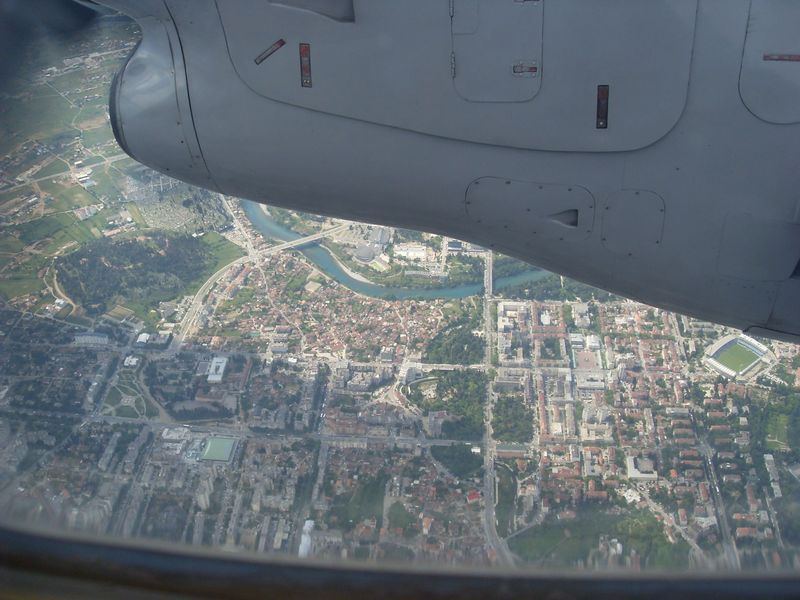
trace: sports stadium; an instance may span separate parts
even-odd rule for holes
[[[726,377],[734,379],[755,373],[760,365],[769,364],[771,352],[766,346],[746,335],[730,335],[722,338],[705,350],[704,364]]]

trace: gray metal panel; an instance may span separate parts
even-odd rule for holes
[[[454,66],[454,86],[459,95],[466,100],[477,102],[520,102],[530,100],[538,93],[541,83],[541,69],[543,14],[544,0],[533,0],[525,2],[514,0],[453,0],[453,11],[452,22]]]
[[[800,3],[796,0],[752,0],[740,80],[740,92],[743,102],[754,115],[770,123],[785,124],[800,122]]]
[[[774,282],[750,282],[732,278],[720,277],[714,283],[712,293],[709,294],[708,289],[698,289],[697,293],[704,297],[708,303],[715,303],[719,315],[724,316],[740,314],[749,314],[756,323],[766,323],[769,317],[778,294],[779,284]]]
[[[794,278],[782,283],[780,289],[778,296],[767,324],[770,329],[792,333],[794,335],[800,336],[800,279]]]
[[[141,162],[206,187],[215,187],[209,176],[196,135],[190,104],[184,63],[177,32],[172,20],[145,17],[138,20],[142,30],[142,41],[115,78],[112,92],[111,115],[115,133],[120,139],[120,144],[128,153]]]
[[[465,202],[467,214],[479,225],[489,231],[495,231],[502,236],[522,235],[541,240],[567,241],[586,239],[593,229],[595,206],[595,201],[589,190],[577,185],[532,182],[492,177],[483,177],[471,183],[467,190]]]
[[[728,215],[725,221],[718,259],[718,272],[724,276],[753,281],[782,281],[789,278],[800,260],[800,224],[764,218],[750,213],[735,212]]]
[[[648,146],[668,133],[682,115],[687,97],[698,0],[560,0],[551,3],[486,0],[487,5],[508,2],[523,11],[538,11],[545,6],[541,76],[516,80],[526,92],[512,95],[506,90],[489,90],[497,99],[529,97],[541,80],[541,91],[529,102],[468,102],[456,92],[451,73],[451,22],[448,0],[355,0],[355,23],[339,23],[319,15],[257,0],[216,0],[232,63],[240,77],[252,90],[266,98],[327,113],[446,138],[519,148],[566,151],[624,151]],[[456,55],[457,80],[461,62],[485,60],[487,64],[505,65],[510,61],[525,61],[536,57],[513,56],[502,35],[461,59]],[[314,88],[300,87],[297,44],[311,43]],[[597,85],[611,85],[609,129],[596,129]],[[288,45],[258,66],[253,60],[278,39],[285,39]],[[476,79],[468,87],[467,96],[479,97]],[[473,26],[468,18],[456,30],[469,31]],[[487,73],[479,63],[472,73],[479,78]],[[510,21],[505,26],[512,31],[519,25]]]
[[[474,34],[478,31],[479,23],[479,2],[482,0],[452,0],[451,7],[452,14],[451,17],[451,27],[453,35],[468,34]]]
[[[602,206],[602,241],[604,246],[613,253],[626,256],[640,255],[645,252],[651,251],[661,244],[665,218],[665,202],[657,193],[645,190],[622,190],[609,196]]]

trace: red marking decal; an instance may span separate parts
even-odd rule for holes
[[[800,62],[800,54],[763,54],[763,61],[793,62]]]
[[[299,47],[301,74],[301,83],[302,87],[312,87],[311,55],[310,44],[306,43],[301,43]]]
[[[284,39],[279,39],[255,59],[255,63],[259,65],[261,64],[281,48],[287,43]]]

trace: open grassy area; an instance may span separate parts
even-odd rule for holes
[[[96,128],[82,131],[82,137],[84,145],[88,148],[89,147],[106,144],[113,140],[113,134],[110,127],[103,126]]]
[[[55,233],[51,238],[51,242],[43,250],[44,254],[52,255],[65,246],[69,244],[75,245],[76,244],[80,245],[98,238],[102,237],[102,228],[104,227],[109,211],[103,211],[84,221],[77,221]]]
[[[741,345],[735,342],[727,345],[714,355],[714,358],[724,366],[738,373],[747,367],[759,358],[757,354]]]
[[[623,555],[628,556],[633,549],[641,558],[643,567],[651,569],[679,569],[688,566],[689,547],[683,540],[673,545],[667,539],[660,524],[651,513],[644,511],[633,511],[621,514],[614,514],[601,509],[584,508],[572,521],[547,521],[542,525],[528,530],[509,540],[510,549],[526,561],[540,568],[552,567],[557,568],[572,567],[585,563],[593,549],[597,549],[601,536],[617,539],[623,546]]]
[[[208,232],[200,238],[202,243],[207,246],[214,256],[216,261],[215,265],[210,269],[207,275],[203,278],[203,282],[211,275],[226,265],[245,255],[245,251],[239,246],[234,244],[218,233],[214,232]]]
[[[358,523],[366,519],[375,518],[379,529],[381,527],[383,515],[383,506],[385,491],[385,486],[389,476],[383,473],[364,481],[350,494],[344,494],[336,497],[331,513],[336,519],[339,526],[349,531]]]
[[[35,177],[37,178],[55,176],[64,173],[68,170],[68,166],[62,159],[55,159],[47,165],[36,172]]]
[[[125,418],[138,418],[139,415],[135,408],[130,406],[120,406],[116,411],[115,416]]]
[[[789,415],[771,412],[767,422],[767,447],[772,450],[787,448],[788,444],[788,437]]]
[[[6,299],[10,299],[15,297],[37,292],[44,288],[44,282],[40,279],[39,274],[40,270],[44,268],[47,260],[44,256],[34,256],[26,261],[16,266],[0,275],[0,296]]]
[[[75,222],[76,218],[70,214],[57,214],[47,216],[24,223],[18,227],[19,235],[19,239],[26,244],[30,244],[44,239],[49,237],[61,229]]]
[[[515,511],[516,483],[511,471],[503,465],[497,465],[496,473],[498,478],[497,485],[497,503],[495,509],[497,531],[501,538],[509,535]]]
[[[462,478],[469,477],[477,474],[483,466],[483,458],[481,454],[472,453],[472,444],[456,444],[449,446],[431,446],[430,451],[432,456],[449,470],[455,477]]]
[[[62,183],[61,181],[50,180],[39,183],[42,191],[52,196],[58,207],[62,210],[70,210],[94,203],[96,201],[80,186],[73,183]]]
[[[12,125],[16,134],[25,139],[40,139],[71,128],[72,119],[78,114],[79,109],[72,106],[54,90],[47,87],[37,88],[38,93],[32,95],[24,99],[11,103],[3,116],[3,121]]]
[[[14,254],[20,251],[25,245],[16,238],[4,232],[0,237],[0,253]]]
[[[0,280],[0,296],[6,299],[9,299],[40,291],[44,286],[43,282],[37,278],[25,275],[17,274],[12,274]]]
[[[133,202],[129,202],[124,205],[125,208],[129,213],[138,226],[143,227],[147,227],[147,223],[142,214],[138,206]]]
[[[122,395],[117,387],[112,387],[107,395],[106,400],[106,404],[112,407],[117,407],[122,399]]]

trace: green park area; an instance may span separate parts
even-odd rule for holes
[[[211,275],[243,254],[242,249],[216,233],[209,233],[201,237],[153,231],[146,236],[140,235],[136,238],[102,239],[86,244],[76,251],[56,259],[59,282],[68,296],[82,305],[88,315],[95,316],[104,313],[118,305],[130,309],[139,317],[146,320],[152,317],[159,303],[195,293]],[[137,269],[129,268],[133,263]]]
[[[383,472],[375,476],[366,478],[362,481],[350,492],[338,495],[334,498],[333,505],[330,512],[331,524],[335,523],[336,527],[340,527],[346,531],[351,531],[359,522],[375,518],[378,530],[382,525],[385,488],[389,477]],[[394,518],[398,517],[396,508]]]
[[[109,416],[129,418],[153,418],[159,415],[158,408],[145,395],[139,386],[135,372],[131,370],[122,370],[119,375],[116,384],[110,387],[103,406],[102,413]]]
[[[40,255],[33,255],[29,260],[17,262],[14,266],[9,265],[0,278],[0,297],[8,299],[40,291],[45,286],[40,274],[46,266],[46,258]]]
[[[757,354],[751,350],[736,342],[732,342],[724,347],[713,356],[721,364],[737,373],[741,372],[759,358]]]
[[[789,425],[790,415],[776,412],[770,412],[767,422],[766,437],[767,448],[773,450],[788,449]]]
[[[426,415],[431,411],[447,411],[449,418],[442,424],[442,434],[445,438],[469,441],[478,441],[484,433],[483,410],[487,395],[488,376],[480,371],[464,370],[466,371],[433,372],[434,378],[423,380],[409,387],[407,395],[410,401],[424,410]]]
[[[682,540],[672,545],[665,535],[662,526],[650,512],[636,511],[617,513],[602,509],[584,508],[578,511],[576,518],[569,520],[547,520],[544,524],[527,530],[509,539],[509,548],[527,562],[538,568],[573,568],[577,566],[586,566],[593,551],[598,549],[602,536],[608,540],[615,539],[622,544],[624,557],[629,557],[634,550],[640,558],[643,568],[673,570],[688,567],[689,546]]]
[[[495,439],[506,442],[527,443],[531,440],[533,433],[534,412],[526,407],[523,398],[518,395],[503,395],[498,398],[494,408],[492,425]]]
[[[432,446],[430,450],[433,458],[440,462],[448,471],[458,478],[464,478],[473,476],[479,473],[483,465],[483,459],[481,454],[472,451],[473,446],[470,444],[455,444],[448,446]]]
[[[497,487],[497,503],[495,508],[496,524],[498,534],[503,538],[508,536],[513,526],[515,507],[517,483],[512,471],[505,464],[499,463],[496,465]]]
[[[448,309],[451,320],[429,343],[425,351],[424,361],[428,363],[455,364],[468,365],[483,362],[485,350],[485,341],[473,332],[482,326],[482,304],[477,301],[454,306]]]

